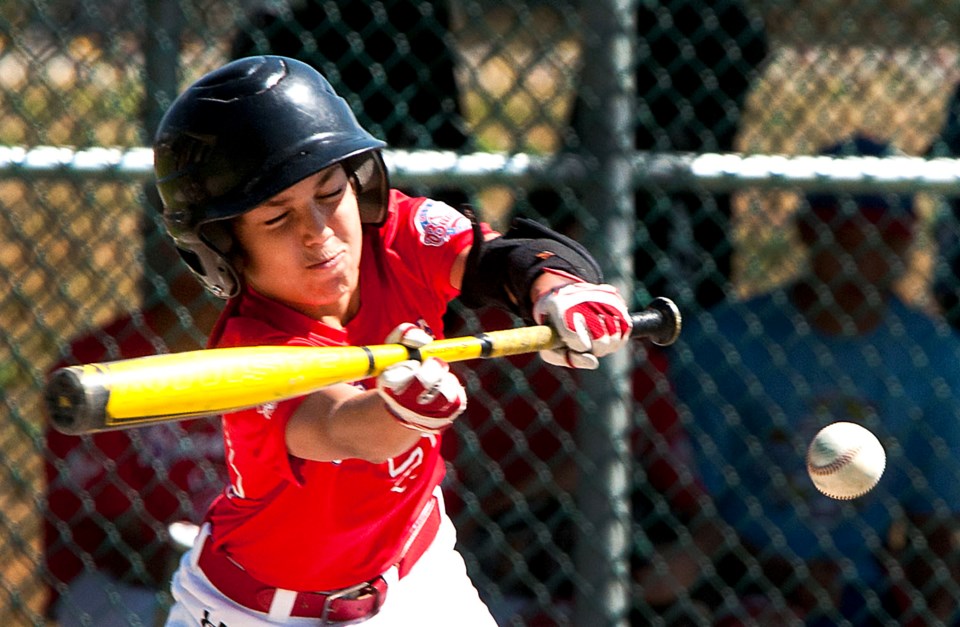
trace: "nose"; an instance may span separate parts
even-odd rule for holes
[[[329,228],[328,230],[327,218],[323,211],[312,202],[305,214],[303,221],[303,234],[305,242],[309,244],[314,242],[323,241],[328,236]]]

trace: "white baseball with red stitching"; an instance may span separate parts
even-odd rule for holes
[[[882,445],[874,434],[859,424],[848,422],[838,422],[829,425],[820,430],[809,445],[807,456],[807,469],[812,481],[820,492],[834,499],[847,500],[856,498],[870,491],[877,484],[885,469],[886,456]]]
[[[466,408],[466,395],[464,387],[445,361],[431,357],[423,361],[409,360],[394,365],[386,369],[377,379],[377,390],[391,414],[405,426],[426,433],[439,433],[448,428]]]
[[[541,351],[541,357],[550,364],[583,369],[595,369],[599,366],[598,358],[619,350],[630,338],[631,322],[627,305],[617,289],[611,285],[576,282],[553,289],[539,298],[534,305],[533,316],[537,324],[548,324],[554,328],[564,344],[562,348]]]

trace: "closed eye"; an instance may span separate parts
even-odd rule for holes
[[[319,202],[326,202],[332,200],[338,199],[344,192],[344,188],[345,187],[341,186],[330,192],[320,191],[315,195],[315,200]]]
[[[279,223],[285,219],[289,215],[289,211],[286,211],[274,217],[267,220],[262,223],[266,226],[271,226]]]

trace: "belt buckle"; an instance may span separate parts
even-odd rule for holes
[[[322,625],[326,625],[331,624],[327,618],[332,610],[332,603],[340,599],[355,598],[371,593],[375,596],[372,613],[355,621],[349,621],[345,624],[351,624],[361,620],[365,620],[375,615],[379,612],[383,600],[379,589],[373,585],[374,579],[329,593],[324,600],[320,620]]]

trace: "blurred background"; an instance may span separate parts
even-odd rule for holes
[[[960,70],[960,4],[946,0],[874,0],[852,3],[817,0],[648,0],[613,2],[490,0],[331,2],[316,0],[7,0],[0,4],[0,598],[0,624],[56,625],[57,606],[83,608],[73,583],[85,575],[98,591],[146,590],[147,614],[106,593],[120,623],[101,622],[86,609],[68,610],[77,624],[153,624],[169,602],[164,585],[177,551],[166,525],[197,518],[221,485],[216,435],[204,425],[178,425],[129,433],[111,442],[49,434],[40,406],[44,377],[57,365],[200,347],[220,304],[200,291],[170,250],[157,217],[148,149],[159,118],[182,87],[232,58],[264,52],[287,54],[315,64],[351,102],[367,129],[390,142],[395,185],[454,203],[471,202],[485,220],[504,230],[513,216],[531,217],[574,236],[597,254],[607,275],[640,309],[655,296],[668,295],[692,321],[722,302],[749,298],[790,284],[804,269],[804,249],[790,223],[810,189],[909,194],[916,200],[915,240],[894,289],[901,299],[948,327],[957,232],[949,194],[958,190],[951,125]],[[471,410],[448,438],[448,500],[474,581],[503,624],[758,624],[734,584],[714,576],[723,568],[687,529],[705,511],[695,459],[705,437],[670,382],[671,349],[639,344],[594,377],[547,367],[534,357],[459,365],[471,395]],[[769,170],[750,172],[745,156],[809,156],[854,134],[869,135],[906,163],[943,158],[947,176],[878,182],[856,165],[841,178],[827,170],[812,183]],[[447,335],[520,323],[496,312],[470,312],[453,303]],[[693,554],[701,577],[677,577],[653,557],[665,545]],[[737,154],[722,178],[698,180],[697,156]],[[477,153],[529,166],[476,173]],[[908,596],[916,609],[909,620],[932,621],[927,605]],[[656,562],[661,594],[640,575]],[[580,416],[591,416],[594,433],[577,423]],[[587,490],[584,475],[600,483]]]

